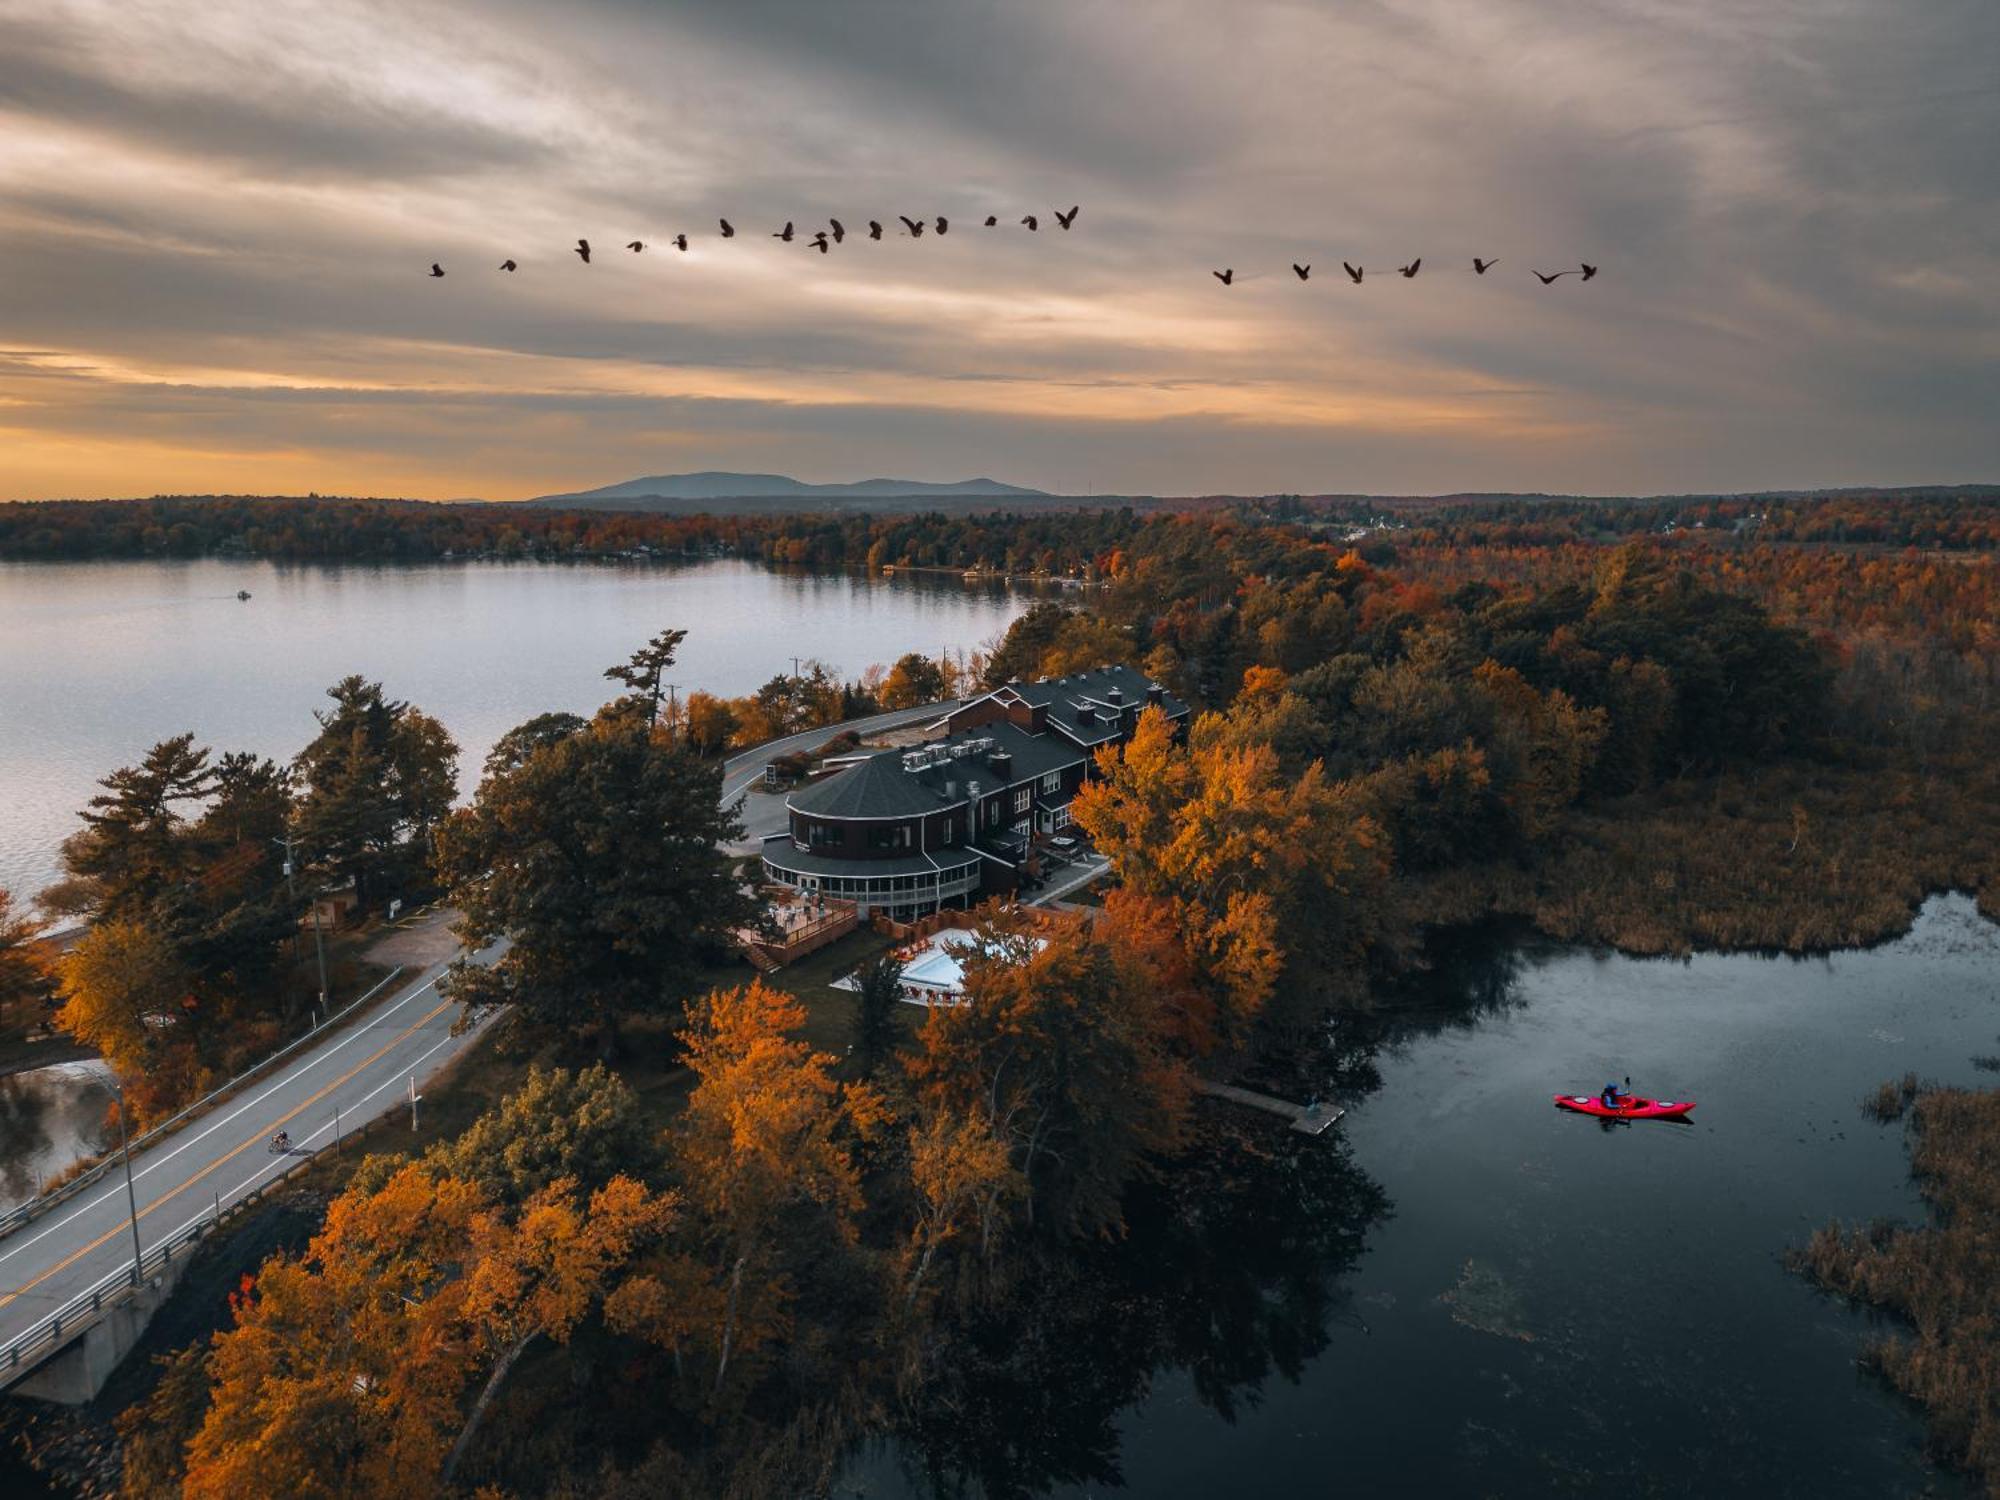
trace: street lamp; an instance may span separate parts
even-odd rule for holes
[[[126,1103],[121,1081],[114,1075],[111,1083],[117,1099],[121,1150],[130,1217],[130,1225],[135,1257],[132,1275],[133,1286],[137,1286],[140,1279],[143,1258],[131,1164],[126,1119]]]
[[[317,898],[312,903],[312,922],[319,983],[319,1010],[322,1017],[330,1016],[328,1001],[328,986]],[[288,900],[296,907],[295,869],[292,835],[288,834],[281,838],[271,840],[285,849],[283,872],[287,881]]]

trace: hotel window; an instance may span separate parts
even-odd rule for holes
[[[871,826],[868,837],[868,848],[876,851],[906,849],[913,846],[914,842],[909,824],[892,824]]]
[[[995,797],[988,805],[988,813],[987,820],[989,828],[999,826],[1003,811],[1001,799]]]
[[[841,842],[839,825],[820,823],[808,823],[807,828],[807,847],[816,848],[837,845]]]
[[[1041,777],[1041,789],[1044,794],[1054,795],[1059,789],[1061,782],[1061,772],[1052,770]]]
[[[1072,820],[1069,806],[1065,804],[1053,809],[1051,816],[1051,830],[1060,830],[1070,825]]]
[[[1030,810],[1032,799],[1032,787],[1023,786],[1014,792],[1013,803],[1013,811],[1017,814],[1024,813]]]

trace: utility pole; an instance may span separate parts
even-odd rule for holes
[[[312,921],[319,985],[319,1012],[322,1017],[330,1016],[328,1001],[328,984],[318,904],[315,896],[312,905]],[[288,900],[296,908],[295,864],[292,836],[288,833],[283,838],[271,840],[285,848],[283,869],[287,882]]]
[[[417,1091],[414,1075],[410,1075],[408,1081],[411,1116],[411,1124],[413,1135],[418,1129],[418,1106],[421,1096]]]
[[[117,1096],[120,1138],[134,1255],[132,1285],[136,1288],[139,1283],[143,1258],[130,1157],[126,1118],[126,1103],[121,1082],[114,1079],[113,1086]]]

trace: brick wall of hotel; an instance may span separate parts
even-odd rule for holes
[[[864,916],[878,909],[901,921],[1015,889],[1034,868],[1037,845],[1069,824],[1069,803],[1093,771],[1096,751],[1129,739],[1144,708],[1158,706],[1181,731],[1190,719],[1189,707],[1136,669],[1107,666],[1062,677],[1012,683],[971,700],[929,728],[933,737],[917,748],[876,752],[788,797],[789,831],[766,839],[761,856],[769,880],[859,905]]]

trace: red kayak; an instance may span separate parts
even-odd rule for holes
[[[1695,1100],[1671,1101],[1632,1097],[1618,1107],[1607,1107],[1599,1095],[1557,1095],[1552,1096],[1557,1107],[1608,1119],[1682,1118],[1695,1107]]]

